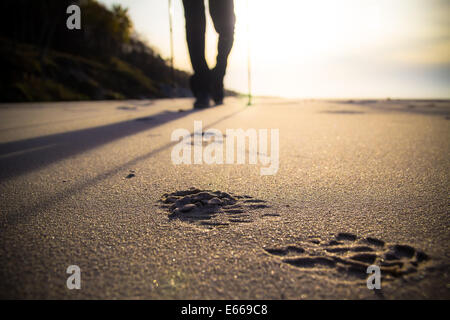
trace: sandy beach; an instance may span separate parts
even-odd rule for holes
[[[247,107],[245,99],[227,97],[225,105],[203,110],[191,110],[192,99],[0,104],[0,297],[36,299],[406,299],[450,299],[449,263],[450,225],[449,213],[450,101],[441,100],[294,100],[274,98],[257,98],[253,106]],[[279,167],[274,175],[260,175],[261,164],[193,164],[174,165],[170,155],[176,143],[170,139],[174,129],[183,128],[193,133],[194,121],[202,121],[204,129],[213,128],[225,133],[227,129],[279,129]],[[366,285],[367,265],[381,265],[381,290],[369,290]],[[66,268],[75,264],[81,268],[81,290],[68,290]]]

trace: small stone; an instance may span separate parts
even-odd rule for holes
[[[234,199],[233,199],[226,198],[222,199],[223,203],[227,205],[232,205],[236,203],[237,201]]]
[[[182,198],[176,201],[175,204],[178,207],[182,207],[187,204],[191,203],[191,200],[193,200],[189,197],[185,197],[183,198]]]
[[[174,196],[185,196],[195,194],[199,192],[200,192],[200,190],[193,188],[188,189],[190,190],[178,191],[173,193]]]
[[[187,204],[183,206],[180,210],[182,212],[187,212],[192,210],[196,208],[197,207],[193,204]]]
[[[207,192],[202,192],[200,193],[199,193],[193,198],[200,201],[203,200],[208,200],[214,197],[215,196]]]
[[[215,197],[211,199],[208,202],[209,205],[218,205],[222,204],[222,202],[219,198]]]
[[[170,196],[166,198],[162,201],[165,203],[173,203],[177,201],[177,198],[175,197]]]

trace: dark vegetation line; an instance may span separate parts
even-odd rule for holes
[[[189,83],[189,73],[175,69],[174,82],[169,64],[135,33],[127,9],[119,5],[109,8],[94,0],[1,0],[0,5],[0,70],[0,102],[29,101],[52,101],[159,98],[190,96]],[[76,4],[80,6],[82,14],[82,30],[68,30],[66,26],[66,9],[71,4]]]

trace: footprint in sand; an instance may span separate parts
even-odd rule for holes
[[[201,145],[204,147],[210,144],[223,144],[226,137],[226,134],[222,134],[221,136],[217,136],[213,133],[209,132],[195,132],[192,139],[189,140],[191,141],[186,143],[189,144],[193,146],[197,145]],[[195,141],[195,136],[199,137],[200,135],[199,141]]]
[[[241,196],[220,191],[202,190],[195,188],[187,190],[164,194],[161,199],[161,207],[168,210],[170,219],[176,219],[208,228],[221,227],[237,223],[249,223],[253,222],[258,213],[256,210],[261,210],[269,207],[264,200],[255,199],[249,195]],[[265,213],[261,216],[278,216],[275,214]]]
[[[393,279],[416,273],[430,259],[425,253],[414,248],[408,245],[390,244],[378,239],[369,237],[365,238],[360,238],[353,234],[349,233],[339,233],[334,238],[329,241],[322,241],[319,237],[311,238],[297,245],[291,245],[282,247],[264,248],[267,253],[275,257],[280,258],[282,262],[300,269],[310,269],[314,270],[329,269],[348,276],[364,279],[368,277],[367,270],[368,266],[372,265],[376,265],[380,267],[382,275],[385,279]]]

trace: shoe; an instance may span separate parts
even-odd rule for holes
[[[197,75],[193,75],[189,80],[190,80],[190,87],[193,94],[196,99],[194,106],[195,109],[202,109],[210,107],[210,99],[208,91],[204,88],[205,84],[202,84]]]
[[[209,108],[210,106],[210,98],[207,92],[198,92],[194,106],[195,109],[200,109]]]

